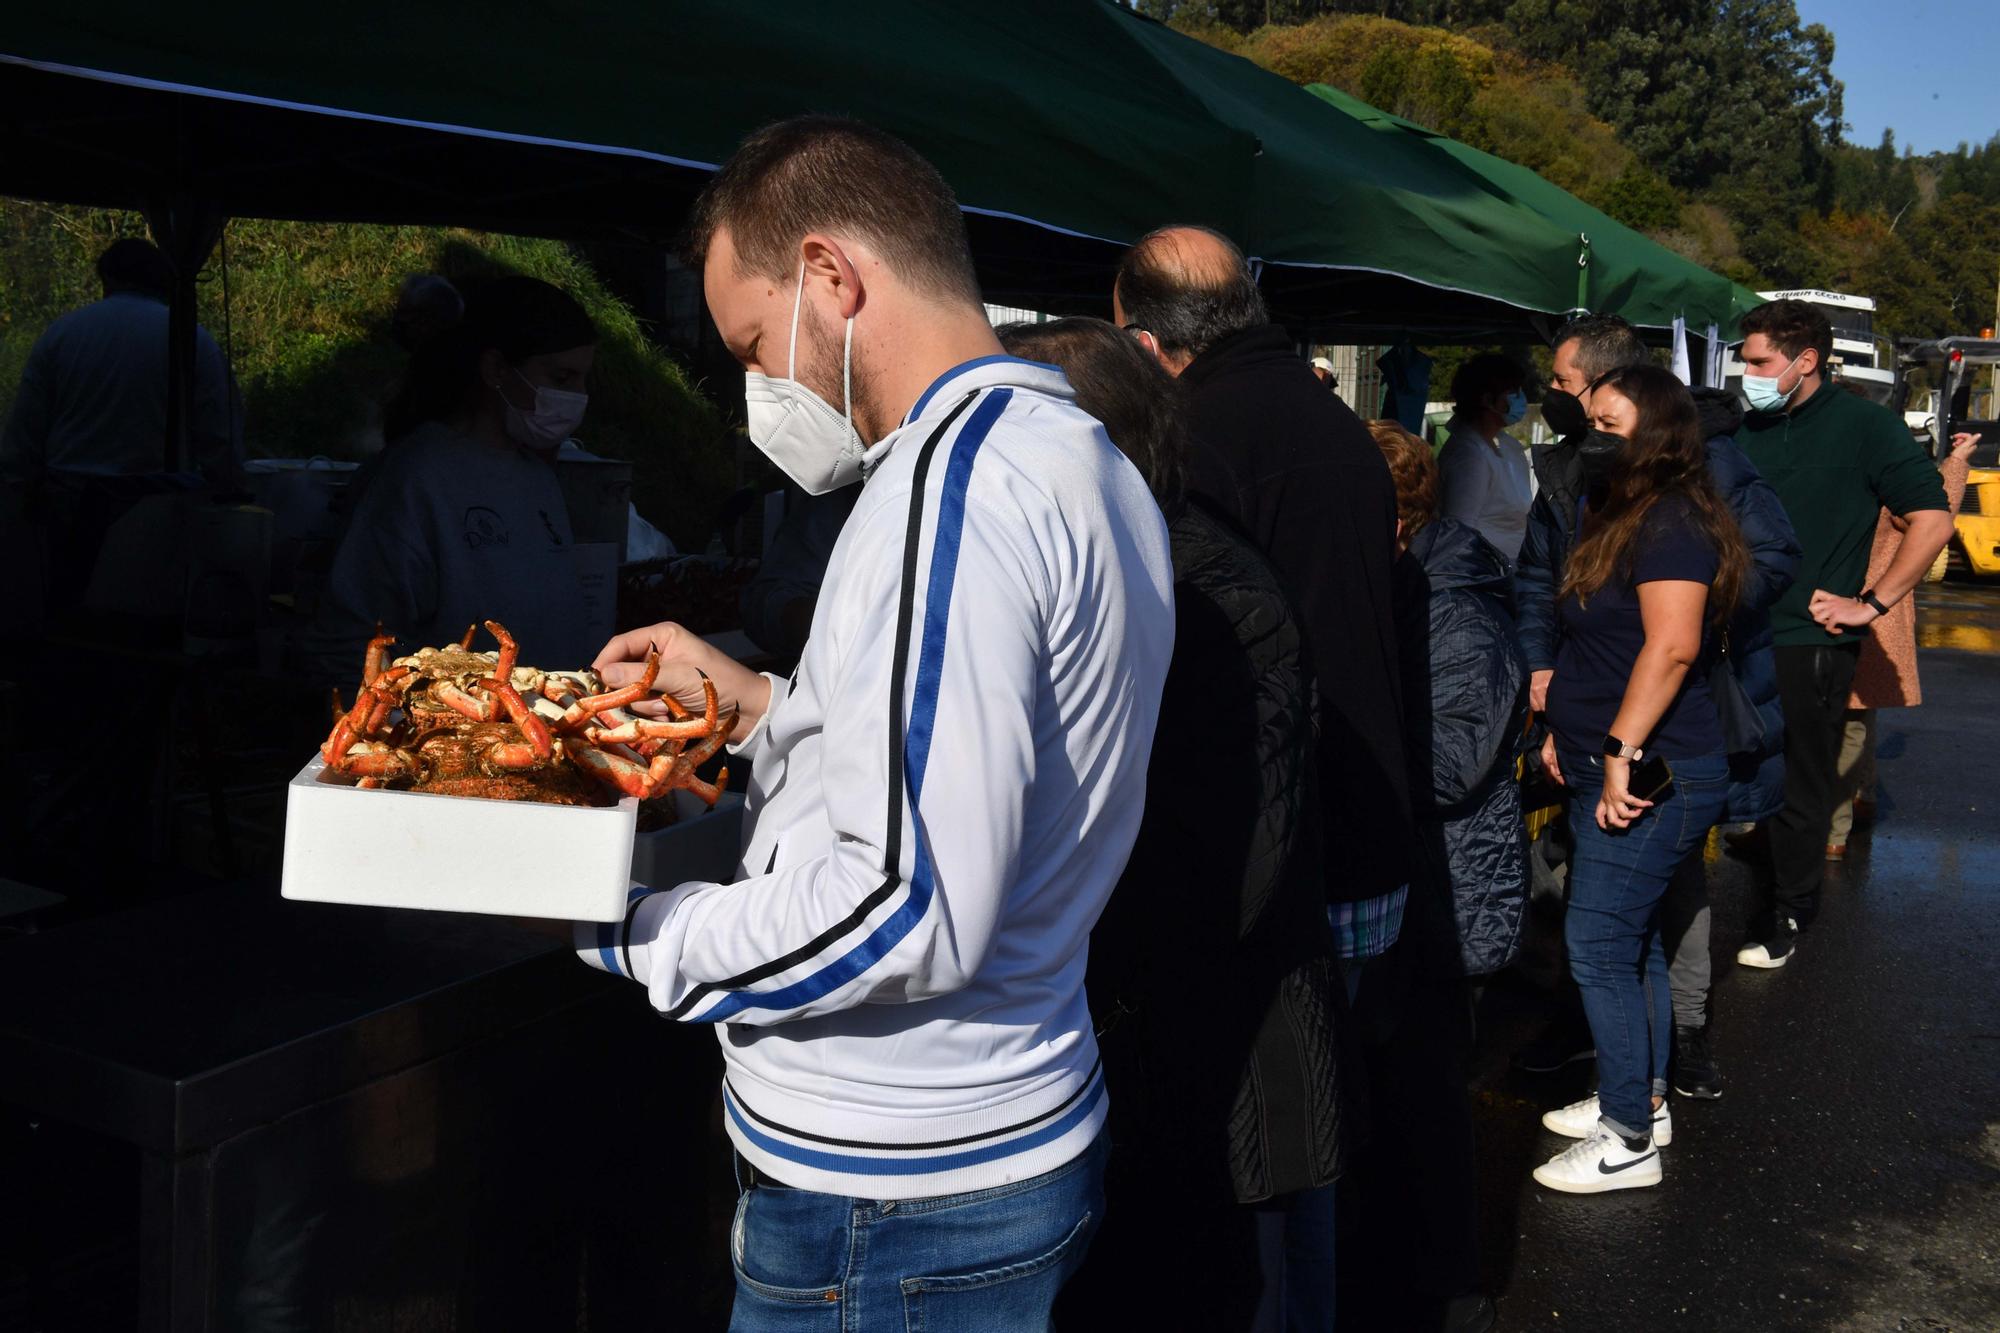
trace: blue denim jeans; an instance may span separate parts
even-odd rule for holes
[[[1601,1116],[1629,1138],[1644,1135],[1650,1123],[1652,1094],[1664,1092],[1671,1028],[1671,994],[1659,919],[1660,903],[1680,863],[1700,844],[1725,809],[1729,767],[1723,754],[1671,761],[1675,776],[1670,791],[1626,830],[1598,828],[1594,812],[1603,787],[1602,758],[1565,750],[1559,760],[1571,794],[1570,824],[1574,837],[1565,932],[1572,974],[1579,988],[1596,1046]]]
[[[1047,1330],[1056,1293],[1081,1263],[1103,1215],[1107,1137],[1102,1134],[1081,1156],[1045,1174],[976,1192],[914,1200],[880,1201],[829,1195],[760,1182],[741,1192],[730,1237],[736,1289],[730,1328],[735,1333],[769,1330],[820,1330],[861,1333],[884,1329],[929,1333],[1009,1333]]]

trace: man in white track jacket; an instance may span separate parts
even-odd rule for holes
[[[716,1024],[726,1058],[725,1115],[745,1189],[733,1235],[737,1328],[790,1327],[844,1301],[842,1328],[913,1317],[952,1327],[1039,1327],[1101,1218],[1105,1095],[1083,988],[1087,939],[1134,842],[1172,632],[1171,569],[1164,523],[1141,478],[1081,409],[1058,369],[1003,356],[982,312],[956,203],[937,173],[900,142],[853,122],[815,118],[774,125],[746,142],[698,204],[689,242],[720,332],[747,369],[751,439],[809,492],[866,479],[832,555],[802,661],[790,680],[752,674],[673,625],[621,635],[599,661],[612,684],[634,679],[651,651],[662,655],[657,686],[693,703],[704,671],[740,713],[731,753],[751,762],[747,843],[736,881],[637,894],[624,924],[578,927],[585,961],[640,981],[667,1017]]]

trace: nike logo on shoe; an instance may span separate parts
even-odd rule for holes
[[[1597,1167],[1600,1174],[1607,1175],[1618,1173],[1649,1160],[1658,1154],[1655,1150],[1615,1166],[1609,1164],[1600,1158]]]

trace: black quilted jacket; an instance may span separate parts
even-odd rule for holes
[[[1508,563],[1473,528],[1451,519],[1438,519],[1419,531],[1398,566],[1398,603],[1418,853],[1403,935],[1408,947],[1431,974],[1479,976],[1499,971],[1511,962],[1518,948],[1528,884],[1525,827],[1514,763],[1526,716],[1525,669],[1516,644]]]
[[[1088,982],[1109,1078],[1113,1138],[1121,1150],[1190,1179],[1226,1175],[1238,1201],[1249,1202],[1333,1181],[1342,1155],[1336,1049],[1345,996],[1337,984],[1326,914],[1313,748],[1312,680],[1297,619],[1268,563],[1220,518],[1192,504],[1170,521],[1176,604],[1176,639],[1149,770],[1144,820],[1127,869],[1092,937]]]

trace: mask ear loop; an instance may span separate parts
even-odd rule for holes
[[[787,379],[796,383],[795,368],[797,331],[799,322],[803,292],[803,279],[805,262],[802,258],[796,283],[794,309],[792,313],[788,359]]]
[[[843,361],[843,399],[847,433],[843,448],[851,448],[859,441],[854,426],[851,393],[851,360],[854,319],[851,315],[846,321]]]

